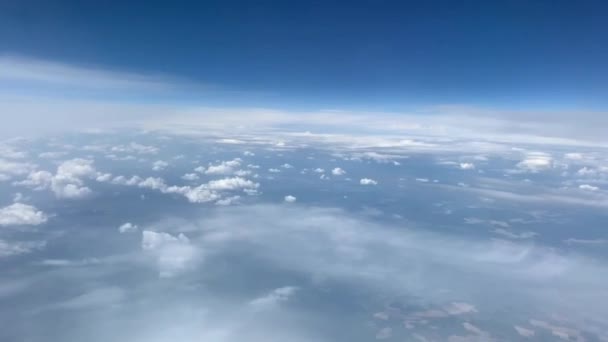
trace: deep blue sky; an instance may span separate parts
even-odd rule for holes
[[[63,62],[71,64],[141,72],[165,73],[234,90],[273,95],[260,98],[268,104],[327,107],[395,108],[424,104],[467,104],[513,108],[571,108],[605,109],[608,101],[608,2],[599,1],[234,1],[169,2],[31,1],[8,0],[0,3],[0,52]]]

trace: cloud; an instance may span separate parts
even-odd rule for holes
[[[145,145],[133,142],[128,143],[130,144],[113,146],[110,150],[113,152],[128,154],[133,154],[133,153],[145,155],[150,155],[156,154],[160,151],[156,146]]]
[[[377,185],[378,183],[378,182],[372,179],[367,178],[363,178],[361,179],[360,180],[360,184],[363,185]]]
[[[118,229],[120,233],[128,233],[135,232],[138,230],[138,226],[133,224],[129,222],[122,224]]]
[[[375,338],[379,340],[387,339],[392,337],[392,328],[388,327],[384,327],[377,332]]]
[[[515,325],[514,328],[520,336],[525,337],[532,337],[535,335],[535,331],[530,329],[525,328],[517,325]]]
[[[563,241],[566,243],[569,244],[592,245],[604,245],[608,244],[608,239],[582,239],[570,238]]]
[[[459,165],[461,170],[471,170],[475,169],[475,165],[472,163],[460,163]]]
[[[346,174],[346,170],[345,172],[342,168],[339,167],[334,168],[331,172],[332,172],[332,175],[338,176]]]
[[[185,174],[181,177],[183,180],[194,181],[199,179],[199,176],[195,173],[189,173]]]
[[[141,245],[143,250],[152,254],[156,259],[159,271],[160,278],[169,278],[175,276],[189,268],[195,260],[200,254],[196,248],[191,245],[190,241],[183,233],[176,236],[163,232],[157,232],[145,230],[142,233],[142,240]]]
[[[8,257],[13,256],[30,253],[30,252],[44,248],[46,245],[46,241],[7,241],[0,238],[0,257]]]
[[[258,310],[264,309],[268,309],[273,308],[282,303],[287,301],[295,294],[298,289],[299,288],[291,286],[288,286],[275,289],[269,293],[261,297],[253,299],[248,304]]]
[[[240,198],[240,196],[236,195],[237,196],[233,196],[221,199],[217,201],[216,200],[216,205],[231,205],[238,202]]]
[[[219,164],[211,165],[204,171],[205,174],[212,175],[229,175],[234,173],[235,169],[239,168],[242,162],[241,158],[236,158],[229,161],[223,161]]]
[[[531,232],[527,232],[515,233],[502,228],[498,228],[491,231],[496,234],[512,239],[527,239],[532,238],[539,235],[537,234],[539,233]]]
[[[167,162],[160,160],[153,162],[153,170],[156,171],[161,171],[165,169],[165,168],[169,166],[169,162],[168,164]]]
[[[599,190],[599,187],[594,186],[587,184],[581,184],[580,186],[579,184],[579,189],[585,190],[588,191],[595,191]]]
[[[4,181],[9,180],[14,176],[26,174],[30,172],[35,169],[35,165],[30,163],[11,161],[4,159],[0,158],[0,175],[2,175]]]
[[[58,167],[54,175],[47,171],[32,171],[25,180],[15,183],[16,185],[27,186],[39,190],[50,188],[57,198],[74,199],[84,198],[92,193],[91,189],[84,185],[83,178],[88,178],[104,180],[108,180],[109,176],[97,172],[94,167],[92,160],[79,158],[75,158],[61,163]]]
[[[288,195],[284,197],[284,201],[288,203],[292,203],[296,202],[296,197],[295,197],[291,195]]]
[[[6,207],[0,208],[0,226],[10,226],[33,225],[39,225],[45,223],[48,219],[47,215],[33,206],[20,203],[15,203]]]
[[[551,168],[553,161],[552,157],[548,154],[543,152],[529,152],[523,160],[517,164],[518,168],[524,171],[531,172],[538,172],[546,170]]]

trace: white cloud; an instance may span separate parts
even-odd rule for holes
[[[545,329],[551,332],[555,336],[561,339],[569,341],[571,340],[580,341],[585,341],[585,339],[579,330],[567,327],[557,325],[549,323],[548,322],[534,319],[529,320],[529,322],[532,326],[539,328]]]
[[[0,239],[0,257],[8,257],[17,255],[26,254],[34,251],[39,250],[45,247],[46,243],[45,241],[24,241],[26,242],[18,241],[8,241]]]
[[[39,158],[44,159],[58,159],[66,155],[67,153],[68,152],[60,151],[57,151],[53,152],[43,152],[38,155]]]
[[[250,151],[245,151],[244,150],[243,155],[248,156],[255,156],[255,153],[254,153]]]
[[[108,182],[112,180],[112,174],[108,173],[101,173],[103,174],[99,174],[95,179],[99,182]]]
[[[226,178],[218,180],[213,180],[207,183],[207,187],[212,190],[226,190],[249,189],[254,189],[259,187],[259,184],[243,178],[241,177],[234,177],[230,178]]]
[[[281,171],[280,169],[272,168],[271,167],[268,171],[271,173],[280,173]]]
[[[523,160],[517,164],[518,168],[524,171],[531,172],[537,172],[549,169],[552,167],[553,161],[551,155],[541,152],[529,152]]]
[[[590,191],[595,191],[599,190],[599,187],[594,186],[587,184],[581,184],[580,186],[579,184],[579,189]]]
[[[155,257],[159,270],[159,276],[162,278],[172,277],[188,269],[199,255],[198,249],[191,245],[190,241],[183,233],[176,236],[163,232],[157,232],[144,230],[142,233],[142,241],[141,245],[143,250],[150,253]]]
[[[253,299],[249,304],[256,309],[269,309],[275,307],[281,303],[287,301],[295,294],[298,289],[298,287],[288,286],[275,289],[269,293],[261,297]]]
[[[85,186],[82,178],[88,178],[97,179],[100,181],[108,181],[110,176],[97,172],[94,167],[92,160],[77,158],[62,162],[58,167],[54,175],[46,171],[32,171],[25,180],[19,182],[15,182],[15,185],[27,186],[39,190],[50,188],[57,198],[77,199],[87,196],[92,193],[91,189]]]
[[[579,161],[584,159],[584,155],[580,153],[576,153],[570,152],[572,153],[566,153],[564,154],[564,158],[570,160]]]
[[[168,164],[167,162],[160,160],[153,162],[153,170],[156,171],[161,171],[165,169],[165,168],[169,166],[169,162]]]
[[[185,174],[181,177],[183,180],[194,181],[199,179],[199,176],[195,173],[189,173]]]
[[[138,183],[138,187],[142,188],[146,188],[155,190],[159,190],[163,192],[167,189],[167,185],[165,183],[164,179],[163,179],[159,177],[147,177],[147,178]]]
[[[210,165],[204,172],[205,174],[212,175],[228,175],[233,174],[236,168],[240,167],[242,161],[239,157],[229,161],[223,161],[219,164],[214,165]]]
[[[292,203],[296,202],[297,198],[291,195],[288,195],[284,197],[284,201],[288,203]]]
[[[129,222],[122,224],[118,229],[120,233],[130,233],[135,232],[138,230],[138,226]]]
[[[13,176],[26,174],[34,170],[35,166],[34,164],[19,162],[11,161],[4,159],[0,158],[0,174],[5,176],[5,180],[10,180]]]
[[[36,225],[39,225],[46,222],[48,219],[47,215],[33,206],[20,203],[15,203],[6,207],[0,208],[0,226]]]
[[[338,176],[346,174],[346,170],[345,172],[342,168],[339,167],[334,168],[331,172],[332,172],[332,175]]]
[[[139,143],[132,142],[126,145],[121,145],[113,146],[111,149],[112,152],[115,152],[128,154],[137,153],[135,154],[151,155],[156,154],[160,151],[157,147],[146,145],[139,144]]]
[[[535,335],[535,331],[530,329],[525,328],[517,325],[515,325],[514,328],[520,336],[525,337],[532,337]]]
[[[317,168],[313,170],[314,172],[319,173],[323,173],[326,171],[322,168]]]
[[[237,176],[242,177],[247,176],[252,174],[253,173],[249,170],[238,170],[234,172],[234,175]]]
[[[287,163],[284,164],[280,166],[285,169],[289,169],[293,168],[293,166]]]
[[[475,165],[472,163],[468,163],[464,162],[466,163],[460,163],[459,165],[460,169],[466,170],[470,170],[475,169]]]
[[[222,205],[226,206],[227,205],[231,205],[235,203],[237,203],[240,198],[240,196],[236,195],[237,196],[233,196],[221,199],[217,201],[216,200],[216,205]]]
[[[363,178],[361,179],[360,180],[360,184],[363,185],[377,185],[378,183],[378,182],[372,179],[367,178]]]

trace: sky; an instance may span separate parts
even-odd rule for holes
[[[103,3],[84,1],[3,1],[0,8],[0,54],[59,63],[77,67],[162,76],[199,85],[198,89],[171,95],[168,100],[217,106],[231,104],[240,106],[275,107],[286,109],[333,109],[395,111],[424,106],[454,104],[516,110],[572,110],[605,111],[608,97],[608,46],[602,42],[608,34],[608,26],[603,15],[608,8],[604,1],[462,1],[405,2],[401,1],[288,1],[219,1],[164,3],[108,1]],[[114,96],[140,101],[159,100],[149,93]]]
[[[0,1],[0,323],[1,342],[203,341],[208,342],[463,341],[608,341],[608,133],[608,33],[606,1],[200,1],[196,2]]]

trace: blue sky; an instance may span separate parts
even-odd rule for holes
[[[602,1],[508,1],[503,2],[471,1],[460,2],[446,1],[414,2],[395,1],[303,2],[249,1],[186,2],[171,4],[108,2],[103,3],[72,1],[36,2],[8,1],[0,5],[0,54],[31,58],[80,67],[165,75],[222,90],[212,94],[193,91],[172,96],[172,100],[213,105],[269,106],[293,109],[403,110],[417,105],[460,104],[512,109],[545,110],[570,109],[605,110],[608,87],[608,45],[604,44],[608,29],[604,15],[608,6]]]

